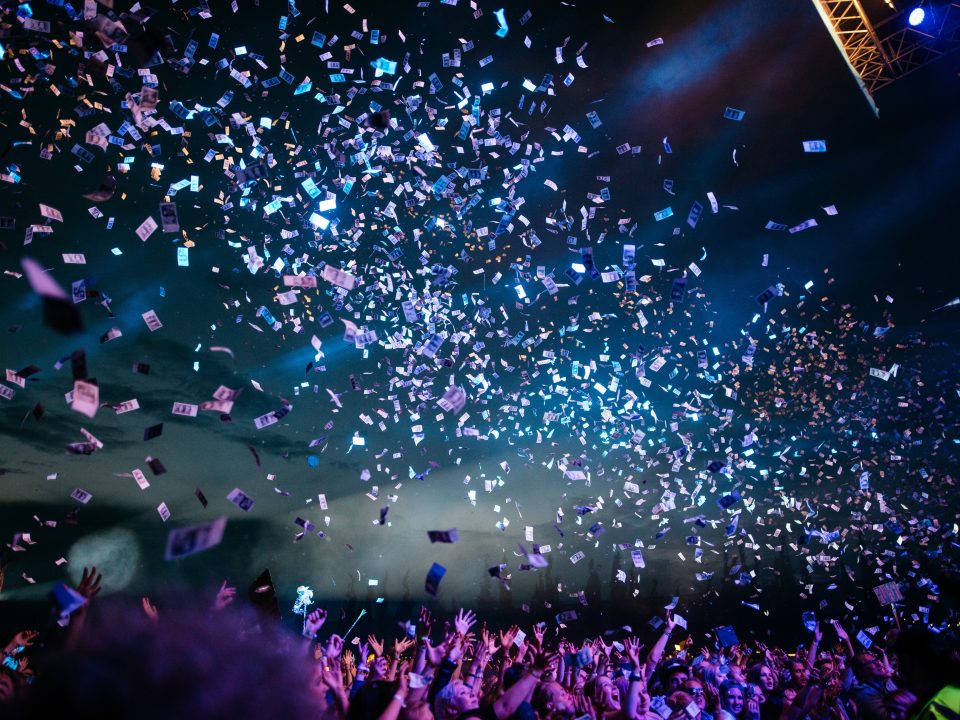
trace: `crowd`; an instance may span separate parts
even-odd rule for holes
[[[136,606],[120,596],[92,603],[101,586],[101,574],[87,570],[50,632],[21,630],[5,646],[0,692],[4,717],[47,718],[67,713],[73,718],[195,718],[290,717],[438,720],[532,718],[712,720],[954,720],[960,713],[960,645],[953,631],[938,632],[925,625],[892,630],[868,649],[855,647],[841,622],[815,623],[807,643],[792,652],[757,642],[727,645],[712,635],[704,644],[687,635],[669,609],[655,636],[642,643],[629,626],[575,643],[563,627],[538,623],[526,632],[515,626],[495,632],[466,609],[441,626],[426,608],[392,640],[321,634],[328,616],[322,608],[304,614],[301,639],[260,615],[247,615],[231,606],[236,590],[223,584],[210,609],[159,609],[146,597]]]

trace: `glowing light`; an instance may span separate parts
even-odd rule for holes
[[[922,7],[917,7],[910,11],[908,18],[908,24],[913,27],[920,25],[925,20],[925,12]]]

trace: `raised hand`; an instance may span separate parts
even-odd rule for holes
[[[398,670],[399,674],[399,686],[396,694],[402,698],[401,702],[406,699],[408,692],[408,673],[412,663],[408,660],[400,665]]]
[[[481,632],[479,647],[483,649],[488,656],[493,656],[500,648],[492,634],[485,628]]]
[[[532,658],[531,670],[536,671],[544,672],[549,668],[557,663],[560,657],[556,652],[550,652],[539,650],[533,647],[532,644],[527,644],[528,651]]]
[[[214,600],[213,607],[214,612],[219,612],[226,608],[232,602],[237,591],[235,587],[228,586],[227,581],[224,580]]]
[[[532,628],[531,632],[534,638],[534,640],[538,648],[543,648],[543,640],[545,633],[546,629],[545,625],[536,624]]]
[[[329,639],[326,647],[325,656],[332,660],[340,657],[343,647],[343,640],[338,635],[334,634]]]
[[[822,638],[822,631],[820,627],[820,622],[816,621],[814,625],[813,635],[814,637],[813,639],[819,644]],[[811,661],[816,659],[812,658]]]
[[[409,638],[400,639],[394,640],[394,657],[398,658],[408,649],[414,644],[414,640]]]
[[[668,609],[665,616],[666,628],[666,632],[671,633],[676,626],[676,621],[673,617],[672,611]]]
[[[159,615],[157,607],[151,603],[149,597],[145,596],[141,600],[143,610],[146,615],[152,622],[159,622]]]
[[[718,710],[720,707],[720,699],[718,690],[713,683],[704,682],[703,684],[704,694],[706,702],[706,706],[712,714],[716,715]]]
[[[369,645],[373,650],[376,657],[381,657],[383,654],[383,642],[378,640],[374,635],[370,634],[368,637],[368,641]]]
[[[593,720],[597,717],[591,702],[581,690],[573,694],[573,702],[575,710],[575,715],[578,717],[589,716]]]
[[[640,662],[639,654],[641,645],[638,638],[631,636],[624,641],[624,648],[628,659],[636,672],[643,674],[645,667],[645,663]]]
[[[472,611],[461,609],[454,620],[454,626],[457,632],[461,637],[466,636],[470,629],[476,623],[476,616]]]
[[[328,613],[325,610],[318,608],[307,615],[304,624],[304,634],[313,637],[315,637],[325,622]]]
[[[321,662],[319,665],[319,678],[321,682],[335,692],[343,689],[343,682],[341,673],[337,664],[332,662]]]
[[[431,631],[433,626],[433,618],[429,610],[425,607],[421,605],[419,617],[420,635],[422,637],[429,637]]]
[[[509,650],[513,646],[516,635],[519,630],[518,625],[512,625],[506,632],[500,631],[499,634],[501,645],[505,650]]]
[[[460,635],[456,633],[452,635],[452,639],[448,638],[443,644],[446,651],[446,657],[455,663],[457,663],[464,654],[464,649]]]
[[[14,648],[21,646],[28,647],[32,645],[34,639],[39,635],[39,631],[29,630],[24,630],[15,634],[7,646],[11,650]]]
[[[81,580],[76,589],[78,593],[85,597],[88,601],[101,591],[102,578],[102,574],[98,574],[95,566],[83,568],[82,576]]]
[[[436,646],[431,645],[428,640],[426,642],[426,659],[429,664],[434,667],[438,666],[441,662],[446,651],[446,643],[441,643]]]

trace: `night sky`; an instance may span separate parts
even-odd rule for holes
[[[33,3],[28,22],[3,5],[0,303],[7,399],[0,401],[0,523],[12,559],[0,599],[31,602],[93,562],[104,571],[107,589],[154,595],[171,586],[210,588],[225,578],[244,589],[269,567],[285,614],[304,583],[331,606],[400,609],[407,603],[469,604],[546,618],[568,609],[608,624],[629,616],[641,601],[682,596],[692,616],[719,593],[768,618],[778,592],[800,593],[805,607],[868,626],[880,612],[869,590],[894,578],[905,583],[905,615],[930,605],[929,568],[956,562],[955,504],[956,307],[934,310],[956,297],[954,212],[958,182],[958,57],[951,56],[878,92],[876,119],[810,1],[770,2],[504,3],[502,34],[493,4],[417,2],[289,5],[246,1],[139,8],[98,6],[95,20],[50,3]],[[169,532],[227,518],[222,543],[195,556],[164,561]],[[64,400],[75,384],[98,393],[92,418]],[[423,581],[435,561],[447,569],[433,601]],[[454,529],[457,543],[430,543],[426,532]],[[236,487],[255,502],[247,511],[227,499]],[[947,621],[949,603],[935,604],[931,622]],[[29,257],[48,287],[30,284]],[[174,402],[196,406],[192,417],[172,412]],[[825,141],[827,152],[804,152],[809,141]]]

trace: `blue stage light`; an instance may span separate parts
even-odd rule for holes
[[[908,13],[908,23],[911,27],[915,27],[921,24],[925,18],[925,10],[921,7],[916,7]]]

